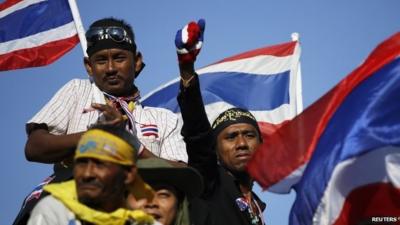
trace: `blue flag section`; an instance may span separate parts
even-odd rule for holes
[[[324,105],[334,105],[332,115],[326,122],[319,132],[308,134],[318,136],[315,148],[301,179],[295,186],[297,196],[290,215],[290,225],[329,224],[341,225],[360,224],[373,224],[377,222],[385,222],[385,224],[399,224],[400,206],[400,76],[400,33],[397,33],[377,47],[363,64],[347,77],[329,94],[337,97],[329,99],[329,103]],[[322,106],[322,102],[318,100],[313,107]],[[315,115],[323,120],[325,114]]]
[[[17,0],[8,0],[0,4],[0,28],[1,32],[0,39],[0,71],[47,65],[53,62],[70,50],[79,42],[77,33],[68,0],[27,0],[23,1]]]

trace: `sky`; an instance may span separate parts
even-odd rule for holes
[[[160,85],[178,76],[178,70],[174,42],[175,32],[188,22],[202,18],[206,19],[206,25],[204,45],[196,63],[197,69],[229,56],[253,49],[290,41],[290,34],[298,31],[302,48],[301,61],[304,108],[309,106],[359,65],[378,44],[396,32],[400,31],[400,0],[337,0],[333,1],[303,0],[299,1],[289,0],[249,0],[245,1],[233,0],[209,0],[199,1],[187,0],[183,1],[177,0],[162,1],[150,0],[143,1],[127,0],[110,1],[102,0],[90,1],[76,0],[85,30],[94,20],[111,16],[124,19],[132,25],[135,31],[138,48],[143,54],[146,67],[135,82],[143,96]],[[55,93],[63,85],[73,78],[88,78],[83,66],[83,55],[81,46],[77,45],[74,49],[53,64],[42,67],[3,72],[0,73],[0,96],[4,96],[0,114],[0,143],[2,144],[0,162],[0,224],[11,224],[18,212],[24,198],[35,186],[52,172],[51,165],[29,162],[24,157],[24,146],[26,141],[25,124]],[[279,195],[261,191],[256,187],[257,192],[266,203],[265,219],[269,225],[283,225],[288,223],[288,217],[295,194]]]

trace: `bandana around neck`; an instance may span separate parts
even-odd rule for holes
[[[124,225],[126,221],[131,220],[136,221],[136,223],[140,225],[144,225],[153,224],[154,220],[151,216],[140,210],[131,210],[120,208],[110,213],[95,210],[79,202],[77,198],[75,180],[65,182],[45,185],[44,190],[48,191],[51,195],[60,201],[70,210],[75,214],[77,218],[97,225]]]

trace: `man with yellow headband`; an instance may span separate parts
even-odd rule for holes
[[[145,183],[137,173],[136,162],[140,143],[137,138],[121,127],[106,125],[98,125],[85,132],[79,142],[75,152],[73,171],[74,179],[70,181],[60,183],[50,184],[44,187],[44,190],[51,194],[41,200],[35,207],[28,222],[29,225],[47,225],[98,224],[119,224],[123,225],[128,224],[158,224],[151,216],[139,210],[131,210],[127,209],[126,197],[129,192],[139,197],[152,198],[152,189]]]

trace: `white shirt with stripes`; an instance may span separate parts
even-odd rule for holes
[[[57,135],[69,134],[86,131],[90,125],[94,124],[100,120],[103,119],[99,111],[83,112],[90,107],[92,103],[96,103],[105,104],[106,102],[104,95],[95,84],[86,79],[73,79],[63,86],[53,97],[28,123],[43,123],[47,124],[50,133]],[[174,113],[166,109],[150,107],[144,107],[140,104],[136,104],[133,114],[136,121],[137,136],[147,149],[157,156],[170,160],[187,162],[187,158],[186,147],[183,138],[180,134],[182,123]]]

